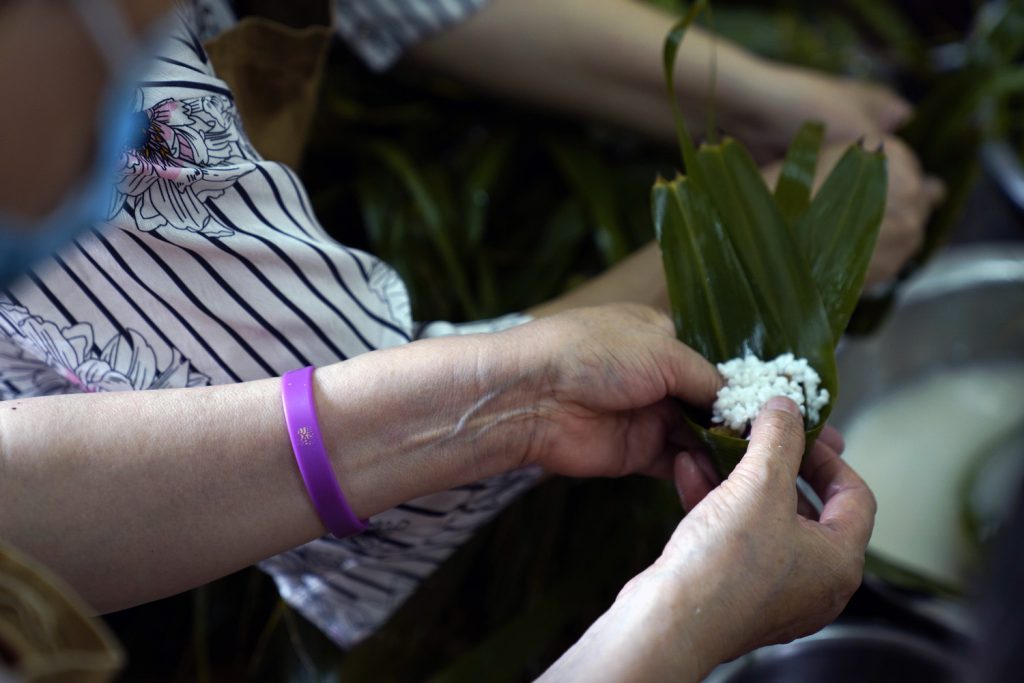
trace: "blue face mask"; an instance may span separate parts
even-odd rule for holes
[[[138,42],[113,0],[73,0],[70,4],[104,57],[111,75],[106,95],[98,113],[97,155],[86,180],[67,194],[58,207],[44,218],[32,221],[16,218],[0,209],[0,289],[26,272],[34,263],[56,252],[85,230],[107,217],[110,199],[114,190],[119,159],[124,149],[133,145],[140,134],[138,122],[131,108],[131,94],[134,89],[134,67],[141,59]]]

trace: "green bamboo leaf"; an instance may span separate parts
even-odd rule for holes
[[[794,226],[807,209],[810,203],[818,157],[824,135],[824,126],[816,122],[808,122],[801,127],[787,153],[774,193],[776,202],[790,226]]]
[[[787,351],[805,359],[822,375],[824,385],[831,391],[835,384],[834,371],[834,344],[821,301],[800,247],[782,215],[750,155],[734,140],[728,139],[720,146],[700,148],[698,158],[708,181],[708,195],[740,260],[744,271],[734,276],[746,279],[758,302],[758,309],[766,334],[764,340],[750,340],[760,358],[771,358]]]
[[[696,150],[692,139],[686,127],[680,107],[676,90],[674,74],[676,58],[685,33],[697,18],[708,6],[708,0],[697,0],[680,20],[672,26],[665,40],[663,48],[663,67],[666,88],[672,111],[679,145],[687,174],[699,185],[701,180],[699,171],[696,167]]]
[[[652,191],[652,215],[659,240],[678,337],[714,363],[752,354],[766,361],[786,352],[805,359],[816,370],[831,398],[816,424],[806,424],[808,450],[822,429],[839,391],[834,347],[859,293],[883,213],[886,184],[884,157],[856,148],[849,151],[826,181],[819,195],[811,199],[815,167],[823,133],[821,125],[809,124],[801,130],[789,154],[775,195],[769,190],[749,152],[733,139],[695,149],[676,102],[671,69],[684,33],[704,4],[698,2],[667,36],[664,50],[666,83],[688,176],[669,182],[658,179]],[[691,427],[709,449],[721,474],[727,475],[743,455],[748,442],[718,429],[707,429],[707,417],[690,410],[685,414]]]
[[[662,249],[662,260],[676,328],[680,339],[712,362],[722,362],[743,354],[750,340],[759,340],[767,337],[754,294],[748,283],[732,244],[707,198],[695,192],[687,179],[681,176],[670,182],[658,178],[652,190],[652,210],[656,234]]]
[[[652,210],[656,234],[661,247],[664,270],[678,338],[712,362],[723,362],[751,351],[757,353],[768,336],[758,309],[757,301],[731,242],[707,197],[693,189],[687,179],[680,176],[670,183],[658,178],[652,191]],[[707,417],[688,410],[685,421],[708,449],[719,472],[725,475],[733,469],[745,453],[747,441],[706,429]]]
[[[818,331],[816,343],[814,334],[808,334],[805,342],[795,335],[791,346],[769,332],[763,312],[764,292],[757,292],[738,252],[745,245],[724,226],[708,196],[694,190],[686,178],[680,177],[671,182],[658,179],[652,191],[652,210],[656,233],[661,246],[664,267],[678,338],[713,362],[723,362],[750,352],[762,358],[769,358],[788,351],[807,358],[822,376],[823,384],[830,392],[836,389],[837,377],[831,343],[819,304],[820,324],[808,328]],[[705,427],[708,417],[688,409],[686,416],[689,427],[707,447],[720,473],[727,475],[745,454],[748,441]],[[827,411],[819,424],[808,432],[808,450],[823,426]],[[814,289],[810,286],[808,298],[814,299]],[[790,232],[780,221],[778,229]],[[751,249],[749,240],[744,248]]]
[[[801,220],[796,225],[796,239],[803,247],[813,280],[827,315],[833,340],[838,341],[846,327],[857,303],[877,238],[884,211],[887,188],[886,161],[881,152],[869,152],[857,145],[848,149],[825,181]]]

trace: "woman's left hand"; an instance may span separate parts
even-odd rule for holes
[[[505,332],[500,337],[526,379],[531,416],[523,464],[539,464],[550,471],[571,476],[618,476],[638,472],[671,478],[673,457],[685,440],[681,402],[709,409],[722,382],[715,366],[675,338],[673,323],[665,314],[643,305],[613,305],[574,310]]]

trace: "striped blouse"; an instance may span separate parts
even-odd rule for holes
[[[497,330],[526,320],[519,315],[462,326],[438,323],[414,327],[406,289],[395,271],[375,257],[333,241],[313,216],[307,195],[292,169],[262,160],[246,139],[227,85],[215,76],[197,34],[195,9],[180,10],[169,38],[138,85],[135,104],[142,142],[122,155],[118,184],[112,191],[108,218],[0,294],[0,399],[53,394],[201,386],[271,377],[304,365],[324,365],[423,336]],[[282,596],[345,648],[372,634],[452,551],[536,478],[534,471],[519,471],[417,500],[374,517],[367,533],[341,540],[328,536],[260,563],[274,578]],[[381,66],[422,33],[403,29],[389,39],[356,50]],[[369,15],[374,4],[339,1],[340,14]],[[458,2],[437,2],[453,18]]]

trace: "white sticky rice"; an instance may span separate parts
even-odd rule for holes
[[[811,426],[818,424],[821,409],[827,405],[830,399],[827,389],[820,388],[821,378],[805,359],[797,359],[789,352],[769,361],[763,361],[752,354],[716,365],[726,383],[719,393],[713,407],[712,424],[724,426],[737,433],[744,435],[762,407],[771,397],[784,396],[794,401]]]

